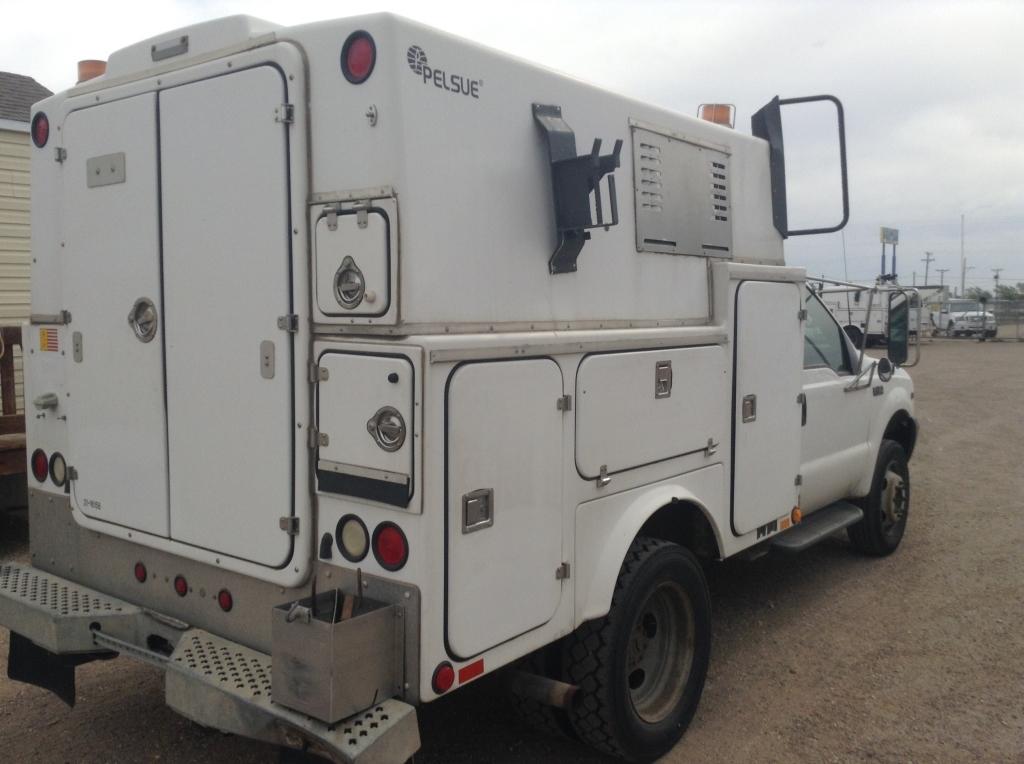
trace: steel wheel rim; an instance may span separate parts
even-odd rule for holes
[[[883,478],[881,504],[881,530],[886,536],[890,536],[899,529],[906,519],[909,502],[909,486],[904,476],[899,472],[897,462],[890,462],[887,467]]]
[[[670,715],[679,704],[691,672],[694,658],[695,626],[693,606],[686,591],[677,582],[662,582],[650,593],[638,611],[631,629],[629,647],[626,658],[625,677],[630,699],[635,712],[644,722],[652,724],[662,721]]]

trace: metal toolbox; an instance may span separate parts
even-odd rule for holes
[[[330,724],[337,722],[402,692],[404,680],[402,612],[400,607],[361,597],[354,599],[340,590],[332,590],[273,608],[272,637],[272,697],[275,702]]]

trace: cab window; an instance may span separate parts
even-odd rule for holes
[[[805,294],[805,308],[807,312],[804,330],[804,368],[813,368],[828,367],[839,373],[851,373],[851,367],[845,335],[828,310],[811,291],[807,290]]]

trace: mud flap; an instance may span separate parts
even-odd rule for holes
[[[104,652],[95,653],[58,655],[38,646],[28,639],[12,631],[10,637],[7,675],[9,679],[40,687],[53,693],[70,707],[74,707],[76,699],[75,670],[77,666],[99,659],[107,659],[116,657],[116,653]]]

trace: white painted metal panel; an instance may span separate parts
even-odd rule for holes
[[[333,230],[326,210],[337,205],[314,208],[316,280],[316,299],[320,312],[326,316],[337,317],[359,317],[382,316],[390,311],[394,265],[391,243],[394,237],[393,226],[397,224],[397,206],[392,198],[373,201],[371,209],[365,211],[364,225],[359,225],[359,213],[348,205],[335,217]],[[358,305],[348,309],[335,295],[335,276],[349,257],[364,277],[365,295]]]
[[[712,346],[595,355],[587,357],[580,365],[577,377],[576,434],[576,460],[578,472],[586,478],[597,478],[603,465],[612,473],[704,449],[710,439],[722,444],[726,431],[721,412],[729,410],[729,358],[725,348]],[[659,364],[670,364],[671,386],[668,396],[656,397],[656,373]]]
[[[801,391],[803,343],[798,312],[802,309],[801,287],[795,284],[743,281],[736,288],[734,351],[735,364],[733,448],[733,524],[735,532],[746,533],[789,512],[797,501],[798,491],[795,481],[799,472],[801,453],[801,407],[797,399]],[[753,420],[744,421],[744,398],[755,397]]]
[[[86,515],[158,535],[168,534],[168,493],[162,344],[164,325],[160,280],[156,107],[154,94],[146,94],[70,113],[59,136],[67,150],[61,202],[64,223],[63,290],[65,305],[73,317],[72,331],[82,333],[82,363],[75,362],[70,347],[64,347],[69,399],[67,460],[79,473],[72,490],[72,502]],[[86,162],[93,157],[124,152],[126,172],[124,183],[89,188]],[[153,300],[158,316],[157,336],[145,343],[137,339],[126,317],[136,300],[143,297]]]
[[[328,437],[328,444],[318,448],[318,464],[327,461],[333,463],[317,467],[378,480],[398,479],[400,475],[411,482],[413,478],[414,428],[414,396],[415,382],[412,364],[404,357],[329,352],[320,357],[319,366],[327,371],[329,379],[319,382],[317,390],[318,431]],[[368,423],[383,407],[391,407],[399,413],[406,426],[406,436],[402,445],[394,451],[385,450],[378,445],[368,428]],[[368,474],[365,470],[385,472],[391,476]],[[346,470],[346,466],[360,468],[356,470]]]
[[[561,582],[554,576],[562,558],[562,476],[563,414],[555,405],[562,392],[562,373],[553,361],[540,359],[463,365],[453,373],[448,390],[448,466],[447,549],[448,555],[447,640],[454,653],[467,658],[546,623],[553,615],[561,598]],[[465,534],[462,526],[463,496],[479,489],[493,489],[493,525]]]
[[[277,68],[263,66],[164,91],[160,96],[167,384],[171,528],[172,538],[266,565],[281,566],[291,557],[291,539],[279,528],[279,518],[292,514],[294,424],[292,394],[293,336],[278,326],[278,318],[292,312],[287,124],[275,121],[275,111],[288,99],[283,79]],[[274,369],[269,379],[261,368],[263,342],[274,345]]]

